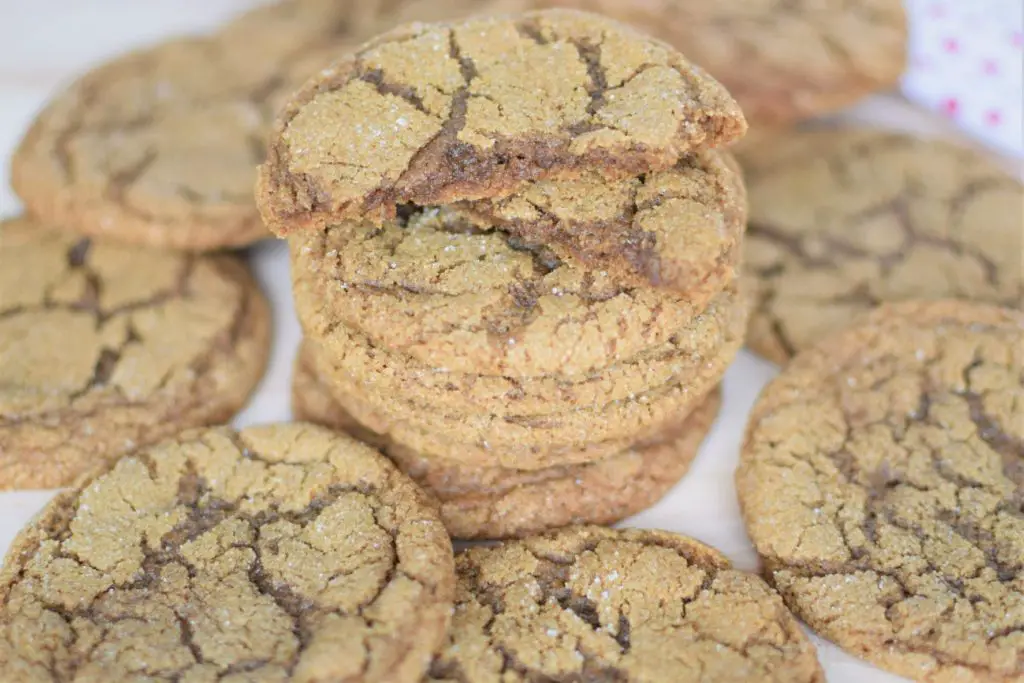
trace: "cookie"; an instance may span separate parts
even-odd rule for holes
[[[659,346],[689,324],[727,284],[731,268],[716,273],[704,285],[686,293],[622,285],[606,271],[590,271],[574,261],[563,261],[542,245],[527,245],[500,229],[482,230],[458,210],[427,208],[376,227],[368,223],[347,222],[319,232],[294,236],[289,240],[297,308],[319,310],[328,324],[344,324],[367,335],[372,344],[410,357],[424,365],[462,373],[513,376],[583,375],[632,358],[649,348]]]
[[[408,400],[446,412],[485,413],[497,416],[538,416],[580,409],[595,409],[677,381],[722,371],[741,345],[746,326],[749,301],[742,293],[731,287],[716,296],[702,312],[672,334],[665,343],[647,348],[630,358],[580,376],[548,375],[518,377],[447,371],[425,365],[408,356],[374,344],[366,335],[334,320],[321,299],[310,293],[308,278],[297,279],[294,291],[300,322],[330,365],[321,369],[336,382],[357,383],[361,394],[370,394],[384,401]]]
[[[30,213],[55,226],[88,236],[107,236],[135,244],[199,251],[241,246],[268,237],[252,198],[253,170],[265,157],[265,142],[273,117],[286,95],[317,70],[376,31],[380,11],[391,11],[397,2],[350,0],[292,0],[252,11],[224,29],[224,34],[173,40],[119,57],[85,74],[49,103],[29,129],[14,155],[11,170],[13,187]]]
[[[746,198],[741,173],[731,156],[711,151],[688,155],[667,171],[652,173],[611,183],[594,171],[575,179],[533,182],[509,197],[462,203],[461,207],[479,218],[484,226],[495,226],[527,244],[543,244],[561,259],[571,258],[588,269],[607,271],[616,281],[625,285],[662,287],[685,293],[693,299],[707,298],[705,292],[719,289],[736,274],[746,219]]]
[[[617,0],[531,0],[534,6],[579,8],[597,12],[628,23],[673,45],[719,80],[737,100],[753,128],[777,128],[839,110],[876,91],[896,87],[907,62],[907,18],[901,0],[863,0],[853,3],[838,1],[751,2],[747,0],[644,0],[640,3]]]
[[[746,525],[769,577],[793,611],[815,630],[850,652],[891,671],[923,682],[1006,682],[1024,679],[1024,381],[1024,313],[980,304],[949,300],[886,304],[812,348],[800,353],[762,393],[752,413],[736,481]]]
[[[681,416],[657,436],[604,458],[575,465],[556,466],[539,470],[509,470],[497,467],[475,468],[407,453],[402,449],[387,450],[400,467],[439,499],[441,516],[453,537],[465,539],[485,539],[517,537],[578,523],[612,524],[651,507],[664,497],[687,473],[718,413],[721,398],[716,390],[697,405],[689,415]]]
[[[651,506],[684,476],[718,413],[721,400],[716,390],[691,413],[653,441],[594,462],[534,470],[516,470],[498,467],[478,467],[417,455],[369,429],[347,412],[335,399],[317,372],[306,341],[296,360],[292,394],[293,412],[296,418],[340,430],[383,449],[402,469],[439,500],[441,517],[452,536],[465,539],[519,536],[573,523],[610,524]]]
[[[762,682],[819,683],[825,681],[813,647],[780,599],[759,577],[732,569],[723,554],[692,539],[661,531],[578,527],[494,547],[475,547],[457,556],[458,585],[455,613],[446,649],[434,661],[427,680],[472,683],[495,680],[665,681],[676,683]]]
[[[688,152],[726,144],[740,137],[747,126],[738,107],[720,84],[666,45],[598,15],[558,10],[469,20],[452,24],[410,24],[374,39],[303,86],[284,107],[271,136],[267,158],[259,173],[255,197],[268,228],[280,235],[331,225],[341,219],[390,219],[403,204],[429,206],[508,195],[528,181],[576,177],[586,170],[621,179],[670,168]]]
[[[98,240],[79,239],[24,217],[0,222],[0,489],[61,487],[69,484],[98,461],[171,436],[182,429],[226,421],[242,407],[264,371],[270,344],[269,307],[243,262],[232,255],[197,256],[147,250]]]
[[[427,367],[401,367],[401,358],[374,348],[347,347],[337,339],[342,326],[330,330],[331,346],[317,349],[318,374],[326,378],[338,401],[362,422],[411,449],[428,455],[478,465],[500,464],[509,468],[532,469],[571,462],[578,463],[623,451],[639,439],[656,434],[679,415],[688,413],[719,381],[741,345],[747,303],[733,291],[722,296],[719,304],[700,316],[692,328],[682,330],[671,343],[619,366],[572,381],[549,377],[517,379],[447,373]],[[339,353],[364,374],[358,380],[338,362]],[[456,399],[462,386],[466,386],[468,407]],[[550,387],[554,394],[545,402],[541,392]],[[482,399],[480,405],[471,406],[475,397]],[[504,396],[496,391],[501,387],[508,389]]]
[[[514,469],[535,469],[602,458],[629,448],[639,440],[654,438],[684,415],[692,411],[720,381],[731,356],[716,360],[691,377],[683,376],[666,385],[652,388],[622,400],[593,408],[582,407],[551,414],[532,416],[499,416],[484,412],[447,412],[439,407],[395,397],[390,401],[368,393],[368,386],[351,383],[318,348],[313,355],[319,377],[323,377],[337,402],[364,424],[407,448],[430,457],[442,458],[470,465],[488,466],[496,464]]]
[[[450,615],[455,584],[451,543],[427,497],[378,453],[348,437],[309,425],[267,425],[235,432],[227,428],[194,431],[126,457],[81,480],[76,490],[59,494],[15,541],[0,573],[0,666],[7,680],[286,681],[418,682],[443,639]]]
[[[1024,191],[1020,182],[981,154],[940,140],[919,139],[899,133],[853,127],[790,133],[747,149],[741,156],[750,198],[750,219],[745,248],[745,268],[757,293],[747,341],[753,350],[779,363],[882,302],[919,298],[963,298],[1019,308],[1024,300],[1024,213]]]

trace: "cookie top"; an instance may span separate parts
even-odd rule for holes
[[[776,128],[841,109],[873,92],[895,86],[905,67],[907,48],[907,17],[901,0],[860,0],[852,3],[841,0],[793,0],[785,2],[752,2],[748,0],[647,0],[627,2],[620,0],[529,0],[533,6],[556,6],[591,10],[631,24],[676,47],[722,82],[738,102],[753,128]]]
[[[789,133],[744,149],[740,159],[744,166],[750,201],[750,216],[743,260],[756,300],[748,335],[749,347],[779,363],[882,302],[918,298],[963,298],[1019,308],[1024,300],[1024,212],[1024,186],[980,153],[939,140],[919,139],[900,133],[858,128],[841,128]]]
[[[529,377],[557,374],[567,379],[621,362],[664,343],[698,316],[729,282],[729,267],[688,293],[648,287],[633,287],[619,282],[607,271],[588,270],[571,260],[560,259],[546,246],[527,244],[502,229],[482,229],[463,213],[452,209],[415,210],[378,227],[365,222],[346,222],[322,231],[294,236],[289,240],[297,306],[301,310],[317,310],[327,325],[344,324],[366,335],[373,344],[407,356],[426,366],[462,373]]]
[[[394,216],[398,207],[410,203],[427,206],[508,195],[527,181],[579,175],[584,170],[595,170],[608,177],[625,178],[673,166],[686,152],[727,143],[741,136],[747,126],[739,109],[723,87],[668,46],[600,16],[557,10],[468,20],[452,24],[409,24],[371,41],[306,84],[285,106],[272,134],[267,160],[260,168],[256,197],[267,226],[281,235],[357,218],[380,220]]]
[[[50,488],[67,485],[105,456],[112,456],[164,438],[184,428],[226,421],[239,410],[263,373],[270,344],[270,318],[267,304],[243,262],[231,255],[197,256],[148,250],[97,240],[79,239],[24,218],[0,222],[0,488]]]
[[[728,560],[714,549],[690,539],[661,531],[578,527],[495,547],[475,547],[457,556],[458,587],[455,612],[447,646],[432,665],[428,680],[470,683],[498,680],[586,680],[702,682],[733,681],[822,682],[824,678],[812,646],[779,598],[759,577],[731,569]]]
[[[369,35],[378,15],[399,3],[356,0],[291,0],[252,11],[217,35],[172,40],[124,55],[88,72],[52,100],[39,115],[16,150],[12,164],[12,185],[30,213],[64,229],[91,236],[110,236],[124,242],[197,251],[239,246],[270,236],[259,217],[252,196],[254,168],[264,160],[266,135],[284,96],[320,68]]]
[[[0,573],[0,664],[7,680],[250,680],[325,680],[418,682],[446,631],[454,589],[452,549],[447,534],[423,493],[377,452],[349,438],[311,425],[294,424],[256,427],[237,432],[224,428],[191,432],[129,456],[82,480],[77,490],[60,494],[15,541]]]
[[[481,220],[484,226],[496,226],[528,244],[543,244],[561,259],[571,258],[586,268],[605,271],[623,285],[662,287],[700,297],[703,290],[732,279],[738,264],[747,215],[745,191],[740,169],[729,154],[708,151],[686,156],[670,169],[618,181],[609,181],[595,170],[572,179],[531,182],[510,197],[461,203],[461,207]]]
[[[736,480],[747,528],[771,579],[796,614],[825,637],[889,670],[922,681],[1013,681],[1024,676],[1024,378],[1024,313],[1005,309],[949,300],[887,304],[799,356],[764,390],[753,410]]]
[[[441,517],[451,536],[463,539],[504,538],[529,534],[574,523],[609,524],[647,508],[664,495],[685,474],[718,413],[721,401],[716,390],[690,413],[656,438],[601,459],[576,465],[563,465],[534,470],[518,470],[495,466],[474,466],[415,453],[370,430],[349,413],[336,399],[317,370],[309,340],[305,340],[296,359],[292,388],[292,408],[295,418],[337,429],[382,449],[404,471],[439,500]]]

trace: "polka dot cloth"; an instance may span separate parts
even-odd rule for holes
[[[1021,113],[1024,94],[1024,4],[1021,0],[906,0],[910,26],[909,64],[902,86],[908,98],[951,119],[966,132],[1007,153],[1024,157],[1024,120]]]

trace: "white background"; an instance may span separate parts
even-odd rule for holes
[[[0,154],[4,158],[0,189],[0,215],[15,215],[21,208],[7,185],[8,159],[23,131],[48,96],[78,73],[129,48],[143,45],[167,35],[208,30],[251,3],[241,0],[0,0]],[[721,549],[742,569],[756,569],[757,561],[740,521],[732,478],[747,413],[761,386],[775,374],[775,368],[743,352],[725,378],[725,407],[689,475],[659,504],[625,523],[631,526],[664,528],[688,534]],[[236,420],[237,425],[288,420],[291,364],[300,333],[291,305],[284,245],[270,241],[251,250],[254,267],[274,307],[276,330],[271,366],[250,405]],[[893,95],[870,100],[848,116],[915,130],[948,131],[948,125],[917,113]],[[4,551],[17,532],[48,500],[53,492],[0,493],[0,552]],[[848,656],[827,643],[819,642],[819,655],[831,683],[895,682],[903,679],[883,673]]]

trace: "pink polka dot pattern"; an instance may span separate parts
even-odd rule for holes
[[[951,119],[966,132],[1007,153],[1024,157],[1024,119],[1021,112],[1024,99],[1024,3],[1018,0],[905,0],[910,21],[910,52],[909,65],[902,84],[908,98]]]

